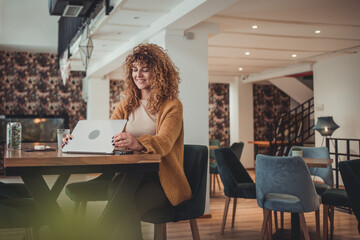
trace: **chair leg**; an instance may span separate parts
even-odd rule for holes
[[[230,197],[227,197],[226,200],[224,210],[223,219],[221,227],[221,232],[220,232],[222,236],[224,233],[224,232],[226,221],[228,210],[230,202]]]
[[[274,219],[275,231],[278,231],[278,222],[277,215],[277,211],[274,211]]]
[[[212,195],[212,175],[214,175],[210,173],[209,176],[209,182],[210,196]]]
[[[84,219],[86,214],[87,202],[80,202],[79,213],[79,217],[82,221]]]
[[[190,225],[192,233],[193,239],[194,240],[200,240],[199,230],[198,227],[196,219],[190,219]]]
[[[154,224],[154,240],[166,240],[166,223],[162,224]]]
[[[39,236],[40,226],[35,226],[37,227],[32,227],[31,230],[32,235],[31,235],[33,240],[39,240],[40,238]]]
[[[80,202],[78,202],[76,201],[74,205],[74,211],[73,209],[74,213],[74,216],[77,216],[79,210]]]
[[[265,209],[263,209],[264,218],[262,226],[260,240],[263,240],[265,236],[265,232],[266,232],[268,225],[269,217],[271,217],[271,210]]]
[[[329,210],[330,224],[330,238],[331,240],[333,239],[334,225],[334,205],[330,205],[329,208],[330,212]]]
[[[237,198],[234,198],[233,205],[233,212],[232,219],[232,223],[231,227],[234,228],[235,217],[236,213],[237,202]]]
[[[328,225],[329,209],[329,205],[325,204],[323,204],[323,240],[327,240],[328,238]]]
[[[321,240],[320,227],[320,211],[319,209],[315,211],[315,215],[316,229],[316,236],[317,240]]]
[[[280,225],[281,229],[284,229],[284,212],[280,212]]]
[[[215,193],[215,174],[211,174],[213,175],[212,179],[213,177],[212,189],[213,187],[213,196]]]
[[[300,227],[303,232],[303,233],[305,240],[310,240],[310,238],[308,230],[306,225],[304,213],[299,213],[300,225]]]
[[[271,240],[272,238],[272,214],[270,211],[268,222],[268,239]]]
[[[219,191],[221,191],[220,180],[219,179],[219,175],[218,174],[214,175],[216,176],[217,183],[218,185]]]
[[[31,229],[29,226],[29,228],[25,228],[25,238],[23,239],[28,240],[32,240],[32,236]]]

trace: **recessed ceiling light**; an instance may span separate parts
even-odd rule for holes
[[[322,32],[319,30],[315,30],[315,34],[320,34]]]
[[[296,58],[298,56],[295,54],[290,55],[294,58]]]
[[[250,55],[250,52],[245,52],[245,55]]]
[[[244,69],[241,67],[239,67],[238,70],[241,71]]]
[[[259,27],[257,25],[253,25],[252,28],[253,29],[257,29]]]

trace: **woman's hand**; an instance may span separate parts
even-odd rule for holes
[[[72,140],[72,135],[71,134],[67,134],[65,138],[62,139],[62,143],[63,142],[61,146],[62,148],[67,144],[69,139]]]
[[[121,148],[127,148],[131,150],[138,151],[139,151],[144,148],[143,147],[138,140],[129,133],[123,132],[118,134],[113,137],[113,146]]]

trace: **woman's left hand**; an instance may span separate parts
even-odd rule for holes
[[[116,147],[123,148],[127,148],[131,150],[138,151],[142,149],[143,149],[143,147],[139,142],[132,134],[124,132],[121,133],[117,134],[116,134],[113,139],[113,145]]]

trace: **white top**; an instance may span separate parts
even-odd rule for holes
[[[126,132],[130,133],[136,138],[140,137],[140,136],[148,134],[149,135],[155,135],[156,131],[156,122],[157,114],[150,114],[146,108],[147,102],[147,100],[140,100],[140,106],[133,111],[129,116],[128,122],[127,122],[125,130]]]

